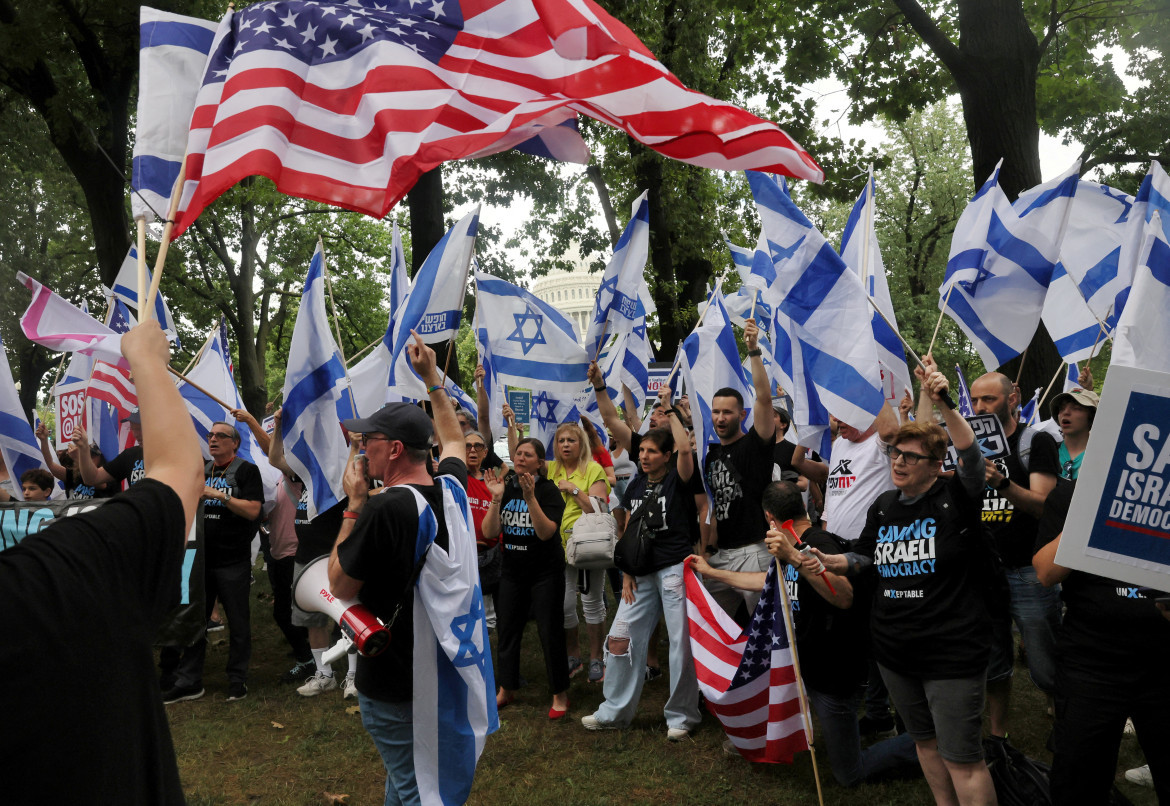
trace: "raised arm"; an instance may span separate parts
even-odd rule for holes
[[[485,537],[499,537],[502,532],[502,525],[500,515],[500,508],[505,489],[505,482],[495,469],[489,469],[484,471],[483,479],[492,497],[491,501],[482,521],[481,529]]]
[[[146,477],[159,481],[172,489],[182,501],[185,523],[182,539],[185,543],[197,510],[200,495],[204,487],[203,463],[200,442],[179,391],[171,381],[167,369],[170,357],[168,341],[156,321],[149,320],[137,326],[122,337],[122,352],[130,363],[137,391],[141,422],[144,462]],[[81,450],[79,455],[87,455],[89,450]]]
[[[474,374],[474,380],[476,391],[477,421],[477,429],[489,447],[493,444],[493,436],[490,422],[490,403],[484,381],[486,373],[482,363],[477,365]]]
[[[437,369],[434,351],[424,344],[420,336],[412,330],[413,342],[406,346],[412,366],[427,386],[433,413],[436,437],[442,446],[439,462],[451,458],[465,460],[466,454],[463,433]]]
[[[270,446],[271,438],[264,430],[262,426],[252,414],[245,409],[232,409],[230,412],[237,422],[243,423],[247,426],[263,452],[267,456],[270,451]]]
[[[589,366],[588,373],[589,380],[595,392],[599,411],[607,428],[621,448],[629,452],[631,443],[632,433],[630,425],[623,421],[608,394],[602,373],[596,361],[592,361]],[[627,404],[627,417],[634,408],[632,394]]]
[[[667,415],[675,445],[676,467],[679,477],[684,483],[689,482],[694,474],[694,456],[690,443],[689,435],[683,425],[678,411],[670,405],[673,391],[664,383],[659,390],[658,396]]]
[[[874,426],[879,439],[884,443],[888,444],[891,443],[896,435],[901,423],[897,413],[890,405],[888,401],[884,401],[882,406],[875,420]]]
[[[622,404],[626,409],[626,420],[625,425],[630,431],[637,432],[642,430],[642,414],[638,410],[638,401],[634,400],[634,393],[629,390],[631,388],[622,383]]]
[[[752,370],[752,381],[755,394],[755,412],[760,413],[768,412],[767,416],[755,416],[753,427],[759,437],[766,442],[772,442],[775,432],[775,422],[771,412],[772,405],[771,384],[762,361],[762,352],[758,345],[759,329],[754,319],[746,319],[744,337]]]
[[[970,425],[957,409],[941,403],[949,393],[949,381],[937,368],[931,355],[927,354],[923,359],[924,371],[923,367],[915,368],[915,374],[922,385],[923,393],[929,396],[932,403],[942,412],[945,426],[957,451],[961,452],[974,445],[975,437]]]
[[[56,456],[49,446],[48,437],[48,430],[43,422],[37,426],[36,435],[38,438],[43,458],[48,469],[54,477],[60,480],[64,480],[66,476],[66,468],[59,463]]]
[[[268,453],[269,463],[275,468],[279,470],[287,477],[291,479],[296,474],[286,460],[283,447],[283,438],[281,428],[282,408],[276,411],[274,417],[274,430],[270,441]]]
[[[86,484],[95,487],[116,482],[104,468],[98,468],[93,461],[89,448],[89,439],[86,430],[79,426],[75,431],[71,441],[78,447],[77,457],[77,466],[83,480]]]
[[[524,473],[519,476],[519,482],[523,496],[528,506],[533,526],[538,538],[543,541],[548,541],[559,534],[559,524],[551,520],[544,512],[535,495],[535,479],[532,474]]]

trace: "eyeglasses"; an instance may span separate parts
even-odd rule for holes
[[[378,434],[368,434],[364,433],[360,435],[362,443],[367,443],[371,441],[376,441],[380,440],[385,441],[390,441],[390,438],[384,435]]]
[[[482,450],[486,450],[486,446],[484,443],[466,442],[464,447],[468,450],[473,450],[477,451]]]
[[[229,433],[223,432],[208,432],[208,440],[214,439],[224,439],[233,440],[235,439],[234,435]]]
[[[923,460],[932,460],[932,457],[914,452],[902,450],[892,446],[887,446],[885,450],[886,455],[890,457],[893,462],[900,458],[908,465],[912,466],[917,464]]]

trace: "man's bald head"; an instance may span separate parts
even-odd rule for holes
[[[981,376],[970,386],[970,394],[973,408],[976,414],[995,414],[1009,435],[1013,430],[1014,416],[1019,404],[1019,399],[1012,381],[1001,373],[991,372]]]

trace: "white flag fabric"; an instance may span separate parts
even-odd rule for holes
[[[122,367],[130,366],[121,354],[121,335],[56,294],[50,289],[22,273],[17,272],[16,279],[33,293],[33,299],[20,320],[23,332],[30,340],[57,352],[75,352]]]
[[[884,317],[874,310],[871,314],[871,322],[880,368],[883,393],[887,401],[896,406],[904,394],[913,389],[903,346],[895,330],[897,323],[874,223],[876,215],[876,183],[871,176],[855,204],[847,221],[839,252],[843,260],[860,278],[867,294]]]
[[[133,217],[154,221],[155,211],[164,218],[168,213],[170,198],[186,149],[190,121],[218,23],[159,10],[143,6],[140,10],[140,62],[138,101],[131,187],[138,192],[130,194]]]
[[[939,290],[939,307],[953,318],[975,346],[988,371],[993,371],[1025,350],[1034,335],[1057,258],[1057,251],[1053,244],[1033,227],[1021,221],[997,183],[1001,162],[965,209],[956,225],[945,275]]]
[[[750,171],[748,177],[771,251],[782,250],[775,285],[765,294],[773,298],[774,322],[770,332],[778,372],[788,377],[785,389],[797,403],[794,418],[801,445],[820,448],[828,413],[863,431],[870,427],[884,403],[877,350],[871,323],[873,314],[861,281],[795,204],[771,179]]]
[[[419,398],[426,398],[426,387],[411,366],[405,350],[413,329],[428,343],[436,343],[453,337],[458,330],[462,314],[469,266],[473,254],[478,227],[478,206],[447,232],[430,253],[415,275],[406,298],[394,312],[390,383],[404,394]]]
[[[24,501],[20,481],[21,475],[29,470],[46,467],[34,432],[22,409],[2,341],[0,341],[0,452],[12,481],[12,494],[18,500]],[[0,540],[0,548],[5,544]]]
[[[1117,326],[1111,359],[1113,364],[1170,373],[1170,318],[1167,314],[1170,309],[1170,247],[1164,235],[1160,212],[1155,211],[1150,222],[1146,224],[1146,232],[1131,291]]]
[[[444,520],[448,536],[447,550],[436,543],[437,517],[421,494],[408,484],[418,506],[419,526],[415,563],[427,555],[413,592],[414,680],[414,763],[421,802],[428,806],[464,804],[469,796],[476,766],[487,736],[499,729],[492,658],[479,579],[474,527],[466,491],[453,476],[439,476],[434,482],[442,488]]]
[[[136,247],[132,246],[123,262],[115,279],[111,293],[125,304],[139,310],[138,296],[137,253]],[[171,341],[175,343],[176,347],[180,347],[173,316],[160,289],[155,298],[155,319]],[[146,283],[150,284],[152,276],[148,267],[146,274]]]
[[[566,316],[529,292],[501,279],[477,271],[476,275],[479,327],[488,348],[485,356],[490,362],[495,383],[532,390],[530,433],[545,444],[547,455],[551,457],[551,438],[557,425],[573,417],[584,392],[589,392],[587,376],[589,358],[579,342],[575,326]]]
[[[631,332],[640,322],[644,325],[646,312],[641,303],[639,293],[644,284],[644,272],[648,255],[649,229],[648,191],[644,191],[633,203],[630,219],[618,242],[602,276],[585,342],[586,351],[591,357],[599,355],[602,339],[621,333]]]
[[[342,417],[356,417],[345,391],[346,376],[344,364],[329,325],[325,302],[324,255],[319,243],[311,261],[291,340],[284,384],[281,429],[286,461],[298,477],[302,479],[308,492],[307,516],[311,520],[346,497],[342,484],[349,452],[340,423]]]

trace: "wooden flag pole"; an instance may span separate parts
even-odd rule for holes
[[[795,632],[791,619],[791,606],[787,591],[783,568],[778,557],[774,557],[773,562],[776,568],[776,583],[781,593],[783,616],[791,653],[796,686],[803,720],[806,726],[809,749],[812,761],[819,806],[824,806],[822,787],[816,760],[815,746],[812,735],[812,720],[808,705],[807,694],[804,686],[795,639]]]
[[[172,367],[168,365],[167,369],[173,375],[204,394],[216,403],[230,412],[235,408],[231,405],[215,396],[205,389],[192,381],[183,374],[179,372]]]
[[[146,224],[145,217],[140,217],[136,219],[137,235],[136,246],[137,256],[137,299],[139,303],[138,317],[140,323],[148,321],[153,317],[153,306],[143,309],[144,296],[148,291],[146,259]]]
[[[1038,400],[1036,405],[1039,407],[1047,397],[1049,392],[1068,364],[1062,361],[1053,377]],[[1041,419],[1038,415],[1038,421]]]
[[[354,418],[358,418],[351,388],[351,383],[348,372],[348,367],[342,344],[338,316],[333,294],[331,281],[325,256],[322,239],[319,235],[318,244],[322,257],[322,273],[325,286],[328,293],[331,308],[333,313],[334,329],[337,340],[336,344],[341,360],[346,380],[346,388],[349,393],[351,412]]]
[[[931,339],[927,354],[932,354],[934,345],[940,328],[943,317],[949,304],[949,300],[956,283],[952,283],[948,290]]]
[[[592,361],[596,362],[598,359],[605,343],[609,324],[608,316],[603,324],[603,328],[600,334],[597,346]]]
[[[185,155],[171,195],[168,213],[161,239],[154,272],[150,285],[150,290],[144,303],[140,293],[139,299],[140,305],[144,305],[147,311],[153,311],[155,297],[158,291],[162,271],[174,227],[174,220],[182,194],[182,189],[185,181],[186,161]],[[143,261],[144,257],[141,253],[138,260]]]
[[[350,366],[372,348],[381,342],[383,338],[379,338],[364,347],[356,353],[349,357],[348,361]]]
[[[876,311],[891,330],[899,339],[902,344],[925,374],[926,368],[922,360],[897,329],[882,312],[873,299],[867,293],[866,297],[874,311]],[[953,409],[957,406],[948,392],[947,396],[943,399],[943,403]]]
[[[201,357],[218,329],[215,328],[208,337],[192,359],[183,371],[184,374],[188,373]]]
[[[1025,348],[1021,356],[1021,362],[1019,366],[1016,378],[1013,384],[1018,387],[1019,381],[1022,376],[1022,372],[1026,359],[1028,352],[1028,348]]]

